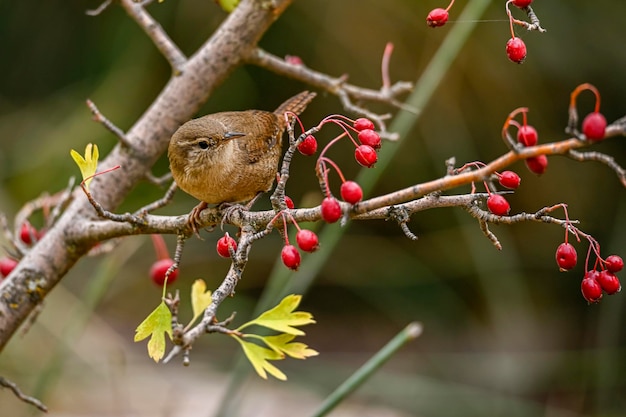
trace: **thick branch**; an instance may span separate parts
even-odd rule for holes
[[[192,117],[215,89],[241,62],[242,56],[247,55],[274,20],[278,18],[291,1],[287,0],[275,0],[270,8],[265,1],[243,0],[213,35],[187,63],[182,74],[173,77],[150,107],[127,133],[128,140],[132,145],[131,149],[117,145],[101,164],[102,170],[119,164],[122,168],[109,174],[95,178],[90,186],[93,197],[108,209],[113,209],[122,202],[131,190],[146,174],[166,149],[169,139],[178,126]],[[79,188],[72,203],[45,236],[22,260],[10,275],[0,285],[0,352],[21,323],[78,260],[87,253],[89,249],[97,240],[89,236],[89,225],[96,213]],[[127,10],[135,7],[131,0],[120,0]]]

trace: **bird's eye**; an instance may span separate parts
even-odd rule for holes
[[[204,150],[208,149],[210,145],[208,141],[206,140],[202,140],[198,142],[198,146],[202,149]]]

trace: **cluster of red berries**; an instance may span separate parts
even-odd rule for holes
[[[175,282],[178,276],[178,269],[173,269],[167,277],[167,272],[175,263],[170,256],[162,236],[158,234],[152,234],[151,236],[157,259],[150,268],[150,276],[152,280],[157,286],[162,287],[165,283],[167,278],[167,284],[171,284]]]
[[[586,139],[594,142],[599,141],[605,138],[607,122],[605,117],[600,111],[600,104],[601,100],[599,92],[596,87],[588,83],[583,83],[577,87],[571,94],[570,101],[570,114],[575,111],[577,97],[582,91],[589,90],[595,95],[595,104],[594,111],[590,113],[583,119],[582,126],[582,131]]]
[[[516,138],[519,146],[528,147],[537,145],[538,141],[538,132],[532,125],[528,124],[527,115],[529,109],[525,107],[521,107],[510,113],[506,120],[502,131],[503,139],[507,140],[508,136],[508,128],[513,125],[517,130]],[[548,164],[548,158],[544,155],[539,155],[525,159],[525,164],[530,171],[538,175],[542,174],[547,170]],[[522,114],[522,122],[521,124],[514,119],[518,114]]]
[[[624,265],[623,260],[619,255],[610,255],[601,264],[601,270],[593,269],[586,272],[581,283],[581,291],[584,298],[590,303],[596,303],[600,301],[603,291],[609,295],[611,295],[621,291],[621,285],[616,273],[622,270]]]
[[[341,204],[331,193],[328,183],[328,174],[331,168],[337,172],[341,180],[340,194],[343,201],[350,204],[355,204],[362,200],[363,192],[359,184],[354,181],[346,180],[340,168],[326,154],[330,147],[344,137],[348,137],[355,147],[355,160],[362,166],[369,168],[373,167],[378,159],[377,152],[382,144],[380,136],[375,130],[374,122],[366,118],[360,118],[353,120],[340,116],[329,116],[319,124],[333,123],[341,127],[344,132],[329,142],[320,153],[316,165],[316,170],[322,190],[325,196],[321,204],[321,215],[324,221],[331,223],[337,222],[343,216]],[[298,145],[299,152],[309,157],[317,151],[317,142],[314,136],[308,135]],[[352,136],[357,135],[357,140]]]
[[[596,303],[600,301],[604,292],[611,295],[621,291],[621,285],[616,273],[622,270],[624,266],[623,259],[617,255],[611,255],[604,259],[600,256],[600,245],[595,239],[588,235],[585,235],[589,242],[589,248],[585,264],[585,272],[581,284],[581,291],[584,298],[590,303]],[[572,270],[577,265],[577,252],[573,245],[568,242],[568,237],[571,230],[579,241],[580,232],[572,226],[568,219],[566,206],[562,205],[566,215],[566,225],[565,240],[557,248],[555,255],[556,262],[561,272]],[[596,255],[596,261],[592,269],[588,268],[589,262],[589,258],[592,252]]]
[[[624,265],[623,259],[617,255],[611,255],[604,259],[599,257],[593,269],[587,269],[587,267],[581,283],[581,291],[583,296],[588,303],[596,303],[600,301],[604,292],[609,295],[611,295],[621,291],[621,285],[616,273],[622,270]],[[577,254],[575,248],[569,242],[564,242],[558,246],[555,256],[560,270],[565,271],[573,269],[577,262]],[[595,247],[598,243],[592,242],[590,247]]]
[[[43,237],[45,233],[45,229],[39,230],[33,226],[27,220],[20,226],[19,237],[20,241],[29,246],[33,245]],[[18,264],[18,260],[9,256],[0,257],[0,279],[7,277]]]

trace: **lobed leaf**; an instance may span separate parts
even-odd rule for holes
[[[306,344],[298,342],[290,342],[297,336],[290,334],[283,334],[262,337],[262,340],[272,349],[276,351],[287,355],[293,358],[303,360],[309,357],[316,356],[320,353],[308,347]]]
[[[287,379],[286,375],[276,367],[269,362],[269,360],[283,360],[285,355],[277,351],[265,348],[254,343],[245,341],[236,335],[232,335],[240,344],[244,353],[252,365],[259,376],[264,379],[267,379],[267,373],[282,381]]]
[[[255,319],[244,324],[237,329],[239,331],[254,324],[269,328],[279,332],[295,335],[304,335],[304,332],[294,327],[315,323],[311,313],[299,311],[294,311],[298,306],[301,300],[301,295],[296,295],[292,294],[287,296],[275,307],[261,314]]]
[[[150,313],[150,314],[136,329],[134,340],[136,342],[143,340],[149,336],[151,336],[147,346],[149,356],[156,362],[163,358],[165,351],[165,333],[169,334],[170,340],[172,337],[172,330],[171,323],[172,317],[171,312],[163,300],[158,307]]]

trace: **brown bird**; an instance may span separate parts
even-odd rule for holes
[[[179,188],[201,201],[190,213],[190,224],[196,232],[199,213],[210,204],[235,203],[243,203],[251,201],[259,194],[270,190],[275,179],[281,154],[282,144],[282,135],[286,127],[284,112],[300,114],[316,94],[312,92],[304,91],[281,104],[274,112],[255,110],[222,112],[208,115],[186,122],[175,132],[170,141],[168,153],[172,175]]]

